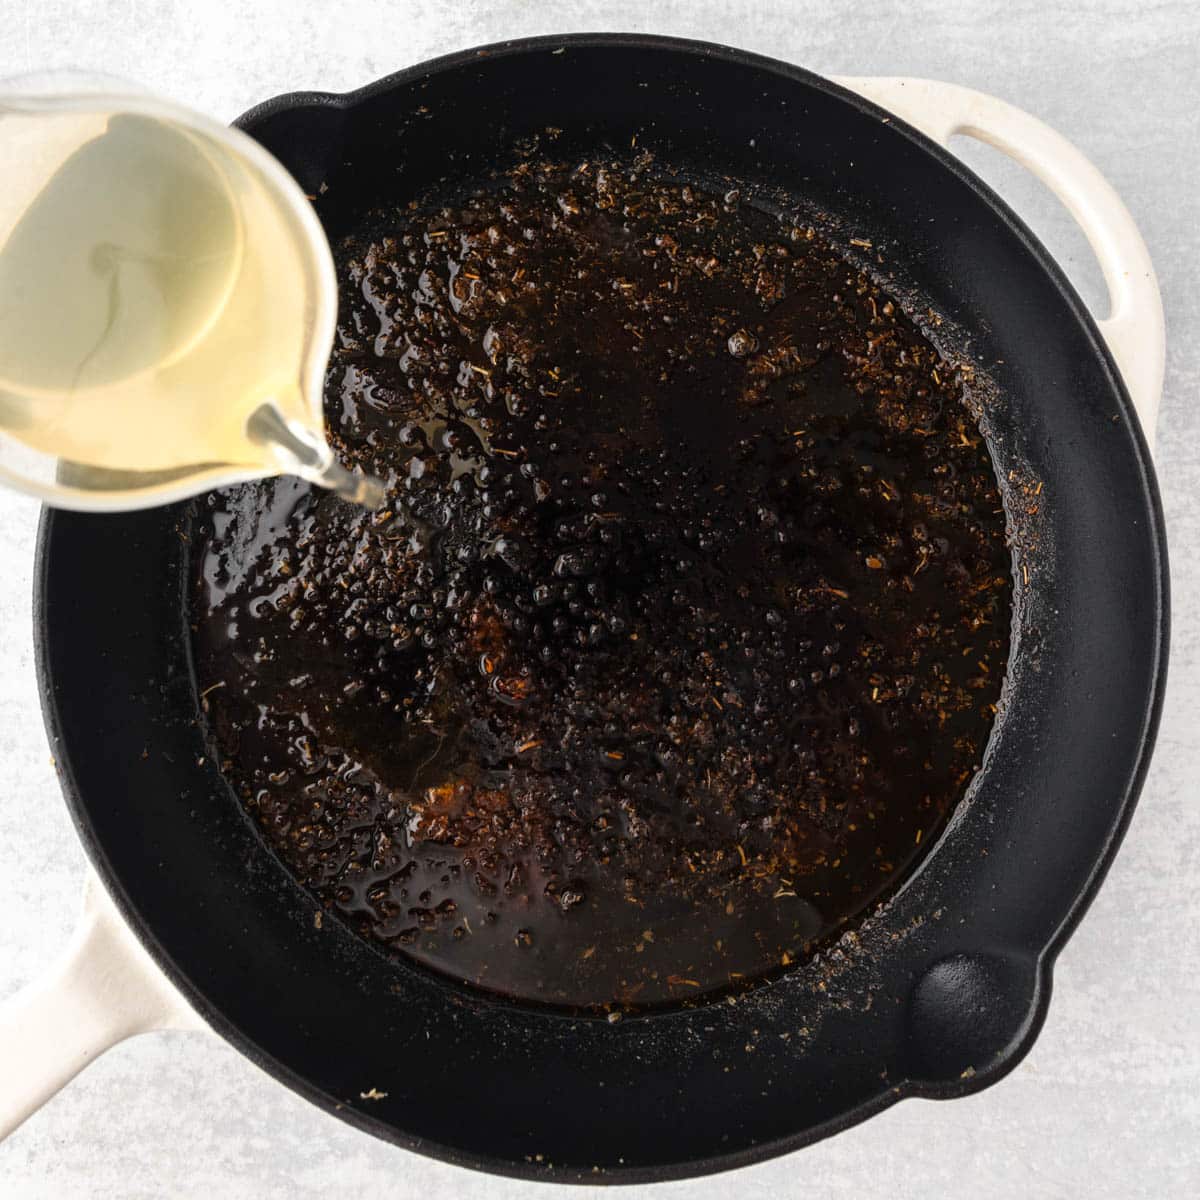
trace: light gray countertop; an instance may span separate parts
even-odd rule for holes
[[[1013,1074],[980,1095],[950,1103],[911,1101],[814,1148],[727,1176],[654,1188],[654,1196],[930,1198],[962,1191],[977,1197],[1186,1197],[1200,1193],[1200,808],[1193,769],[1200,758],[1200,392],[1200,4],[1111,0],[904,1],[669,0],[560,6],[528,0],[424,0],[420,3],[296,0],[197,5],[179,0],[0,0],[0,75],[69,64],[120,73],[226,120],[278,91],[314,88],[344,90],[411,63],[461,47],[525,34],[593,30],[651,31],[721,41],[786,59],[826,74],[904,74],[945,79],[995,93],[1042,117],[1079,145],[1116,186],[1140,224],[1160,276],[1168,324],[1167,372],[1157,455],[1172,556],[1174,628],[1168,691],[1156,756],[1126,842],[1099,897],[1059,961],[1048,1020],[1035,1048]],[[210,1035],[160,1033],[127,1041],[95,1064],[0,1147],[0,1196],[7,1198],[382,1195],[504,1198],[548,1193],[544,1187],[472,1174],[397,1150],[321,1114]],[[0,933],[0,999],[42,973],[67,938],[79,909],[84,857],[58,792],[42,727],[33,669],[30,598],[37,505],[0,492],[0,883],[5,897]],[[1018,169],[973,146],[967,156],[1027,218],[1091,302],[1101,295],[1098,272],[1063,209]]]

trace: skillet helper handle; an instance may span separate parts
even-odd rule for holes
[[[0,1140],[8,1135],[103,1051],[134,1034],[159,1029],[205,1027],[141,946],[94,875],[89,875],[85,892],[83,918],[68,946],[46,975],[0,1005]]]
[[[890,77],[848,77],[834,80],[891,112],[947,149],[950,136],[961,133],[994,146],[1025,167],[1054,192],[1081,227],[1102,269],[1110,299],[1110,314],[1096,323],[1123,377],[1149,447],[1153,450],[1165,361],[1165,327],[1160,292],[1147,248],[1129,211],[1099,170],[1066,139],[1035,117],[993,96],[956,85],[923,79]]]

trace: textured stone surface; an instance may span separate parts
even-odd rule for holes
[[[536,0],[425,0],[421,4],[279,0],[224,6],[136,0],[119,6],[103,0],[0,0],[0,75],[69,64],[124,74],[226,119],[273,93],[300,88],[346,89],[431,55],[510,36],[575,29],[645,30],[730,42],[832,74],[914,74],[947,79],[997,93],[1044,117],[1084,149],[1120,191],[1143,229],[1160,274],[1168,320],[1168,368],[1159,435],[1159,468],[1173,556],[1174,631],[1170,682],[1157,753],[1126,843],[1097,901],[1061,958],[1047,1027],[1027,1060],[1005,1081],[976,1097],[948,1104],[913,1101],[815,1148],[719,1179],[655,1188],[655,1196],[930,1197],[965,1189],[977,1198],[1190,1196],[1200,1189],[1200,810],[1192,768],[1200,752],[1200,289],[1199,121],[1200,9],[1190,0],[1145,4],[1107,0],[1054,3],[813,0],[670,0],[612,4],[581,0],[560,10]],[[211,1036],[167,1033],[135,1039],[106,1055],[0,1147],[0,1192],[4,1197],[307,1196],[369,1192],[401,1198],[438,1194],[497,1200],[534,1193],[532,1185],[488,1179],[397,1151],[321,1115]],[[84,868],[83,855],[57,792],[38,712],[29,629],[35,504],[0,492],[0,875],[7,897],[0,933],[0,998],[42,972],[73,927]],[[1062,209],[1017,169],[972,145],[966,155],[1027,217],[1091,301],[1099,297],[1098,272]]]

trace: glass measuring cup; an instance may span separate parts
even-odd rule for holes
[[[165,503],[233,482],[283,473],[298,474],[365,504],[378,504],[384,492],[380,483],[339,465],[323,434],[322,381],[336,320],[336,284],[329,246],[307,198],[281,164],[243,133],[113,80],[69,73],[0,83],[0,171],[7,184],[0,196],[0,480],[60,507],[108,512]]]

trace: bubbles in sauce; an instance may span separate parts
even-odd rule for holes
[[[326,414],[343,462],[388,480],[389,503],[369,514],[291,479],[245,486],[214,497],[201,515],[194,618],[200,687],[223,769],[270,844],[321,903],[385,950],[506,996],[585,1009],[692,1001],[785,970],[891,890],[928,848],[979,766],[1004,678],[1012,600],[1004,520],[989,454],[965,401],[965,380],[879,289],[814,233],[663,179],[645,161],[524,164],[458,206],[404,212],[342,245],[340,341],[327,377]]]

